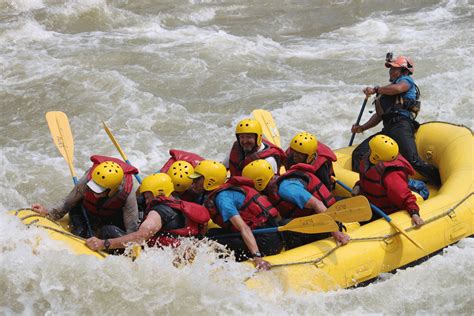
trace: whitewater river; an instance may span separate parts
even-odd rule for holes
[[[388,1],[362,0],[315,1],[141,0],[0,0],[0,290],[0,314],[182,314],[339,314],[354,315],[371,313],[474,314],[474,239],[466,239],[416,267],[383,276],[367,287],[324,293],[284,293],[281,285],[276,282],[271,293],[259,293],[247,288],[242,281],[254,272],[250,267],[216,259],[210,248],[200,248],[194,264],[181,269],[172,267],[172,255],[167,251],[148,251],[134,263],[123,257],[111,257],[103,261],[88,257],[76,257],[58,242],[44,240],[33,254],[31,246],[44,232],[27,228],[5,212],[39,202],[47,205],[64,196],[73,187],[68,168],[53,143],[44,116],[47,111],[60,110],[68,115],[75,142],[74,166],[80,175],[90,166],[89,156],[95,154],[119,156],[101,126],[101,120],[106,121],[131,161],[146,175],[160,168],[167,159],[169,148],[186,149],[210,159],[222,160],[234,140],[234,125],[256,108],[270,110],[276,120],[285,146],[297,131],[308,130],[334,149],[348,145],[350,126],[355,121],[364,97],[361,91],[366,85],[385,85],[388,81],[388,71],[384,66],[384,56],[389,51],[414,57],[416,67],[414,76],[422,92],[421,122],[436,120],[452,122],[473,128],[474,1]],[[363,119],[367,119],[374,107],[369,105]]]

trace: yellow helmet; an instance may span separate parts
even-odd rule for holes
[[[274,177],[274,173],[273,169],[271,165],[268,161],[261,159],[252,162],[244,167],[242,171],[242,176],[253,180],[255,188],[259,191],[261,191],[265,189],[270,181]]]
[[[179,192],[183,192],[187,190],[190,186],[192,184],[192,180],[188,176],[194,173],[194,169],[192,165],[188,162],[182,160],[178,160],[172,164],[167,172],[171,179],[174,185],[174,191]]]
[[[307,163],[311,163],[316,155],[318,146],[318,142],[317,137],[307,132],[301,132],[294,136],[290,143],[290,148],[300,153],[307,155]]]
[[[222,185],[225,181],[227,176],[227,171],[225,166],[221,163],[216,161],[210,160],[202,160],[195,168],[193,174],[189,175],[189,178],[194,179],[203,176],[204,178],[203,188],[207,191],[211,191],[217,188]]]
[[[381,161],[386,162],[392,161],[396,159],[398,155],[399,151],[399,147],[396,141],[389,137],[385,135],[377,135],[369,141],[370,154],[369,158],[371,163],[375,164]]]
[[[257,147],[261,146],[262,140],[262,129],[261,125],[257,120],[251,119],[244,119],[237,124],[235,132],[237,139],[239,134],[256,134],[257,136],[256,143]]]
[[[142,194],[147,191],[152,192],[154,197],[163,195],[169,197],[174,190],[173,183],[169,175],[165,173],[159,173],[153,174],[148,176],[144,178],[140,186],[139,192]]]
[[[118,163],[111,161],[105,161],[96,166],[92,173],[91,180],[87,184],[93,191],[97,193],[101,193],[108,189],[113,190],[117,189],[122,182],[124,177],[124,173],[122,167]]]

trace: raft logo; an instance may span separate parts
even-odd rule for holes
[[[314,220],[311,218],[307,218],[309,219],[305,219],[302,223],[302,226],[314,226],[315,224]]]

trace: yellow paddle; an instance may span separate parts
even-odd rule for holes
[[[59,151],[66,161],[68,165],[75,185],[78,182],[74,168],[73,164],[74,148],[74,143],[68,119],[65,113],[58,111],[51,111],[46,113],[46,118],[50,131],[52,137],[55,144]]]
[[[329,215],[321,214],[316,214],[314,215],[306,216],[293,219],[290,222],[283,226],[275,227],[263,228],[252,230],[253,234],[260,234],[276,232],[291,231],[301,233],[310,234],[314,234],[326,232],[334,232],[340,230],[337,224]],[[231,237],[240,236],[240,233],[234,233],[222,235],[212,236],[213,239],[217,239],[225,237]]]
[[[253,116],[262,126],[262,130],[263,134],[266,139],[279,147],[281,147],[280,135],[273,118],[270,112],[262,109],[257,109],[251,112]]]
[[[366,197],[362,196],[353,197],[338,201],[329,207],[326,211],[322,213],[331,216],[335,221],[344,222],[357,222],[370,220],[372,216],[371,208],[369,202]]]
[[[102,122],[104,129],[112,142],[113,143],[120,154],[122,158],[127,164],[132,165],[123,151],[121,147],[109,128],[108,128],[107,124],[103,121]],[[139,184],[143,183],[139,175],[138,174],[134,174],[135,177]]]
[[[404,236],[411,242],[419,248],[423,250],[425,249],[416,241],[406,233],[404,229],[397,224],[387,215],[380,209],[376,206],[371,203],[370,205],[374,211],[375,211],[381,216],[389,223],[400,233]],[[345,189],[350,192],[352,191],[348,186],[339,180],[335,181]]]
[[[59,151],[66,161],[68,165],[75,185],[78,183],[77,177],[74,168],[73,164],[74,148],[74,143],[73,138],[68,119],[65,113],[58,111],[51,111],[47,112],[45,116],[50,130],[51,135],[55,144]],[[93,237],[92,229],[87,215],[83,207],[81,207],[82,211],[88,230],[89,235]]]
[[[281,144],[279,131],[273,118],[270,112],[262,109],[257,109],[252,112],[253,117],[260,123],[262,127],[262,131],[263,135],[267,140],[281,148]],[[280,174],[285,174],[286,170],[285,166],[281,166],[280,170]]]

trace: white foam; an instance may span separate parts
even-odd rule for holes
[[[44,4],[42,0],[7,0],[6,2],[11,6],[17,11],[20,12],[24,12],[39,9],[44,8]]]
[[[15,42],[20,41],[44,41],[49,39],[54,36],[54,32],[47,31],[44,27],[34,20],[26,19],[22,21],[15,24],[14,28],[6,31],[0,35],[0,44],[6,45],[10,45]]]

